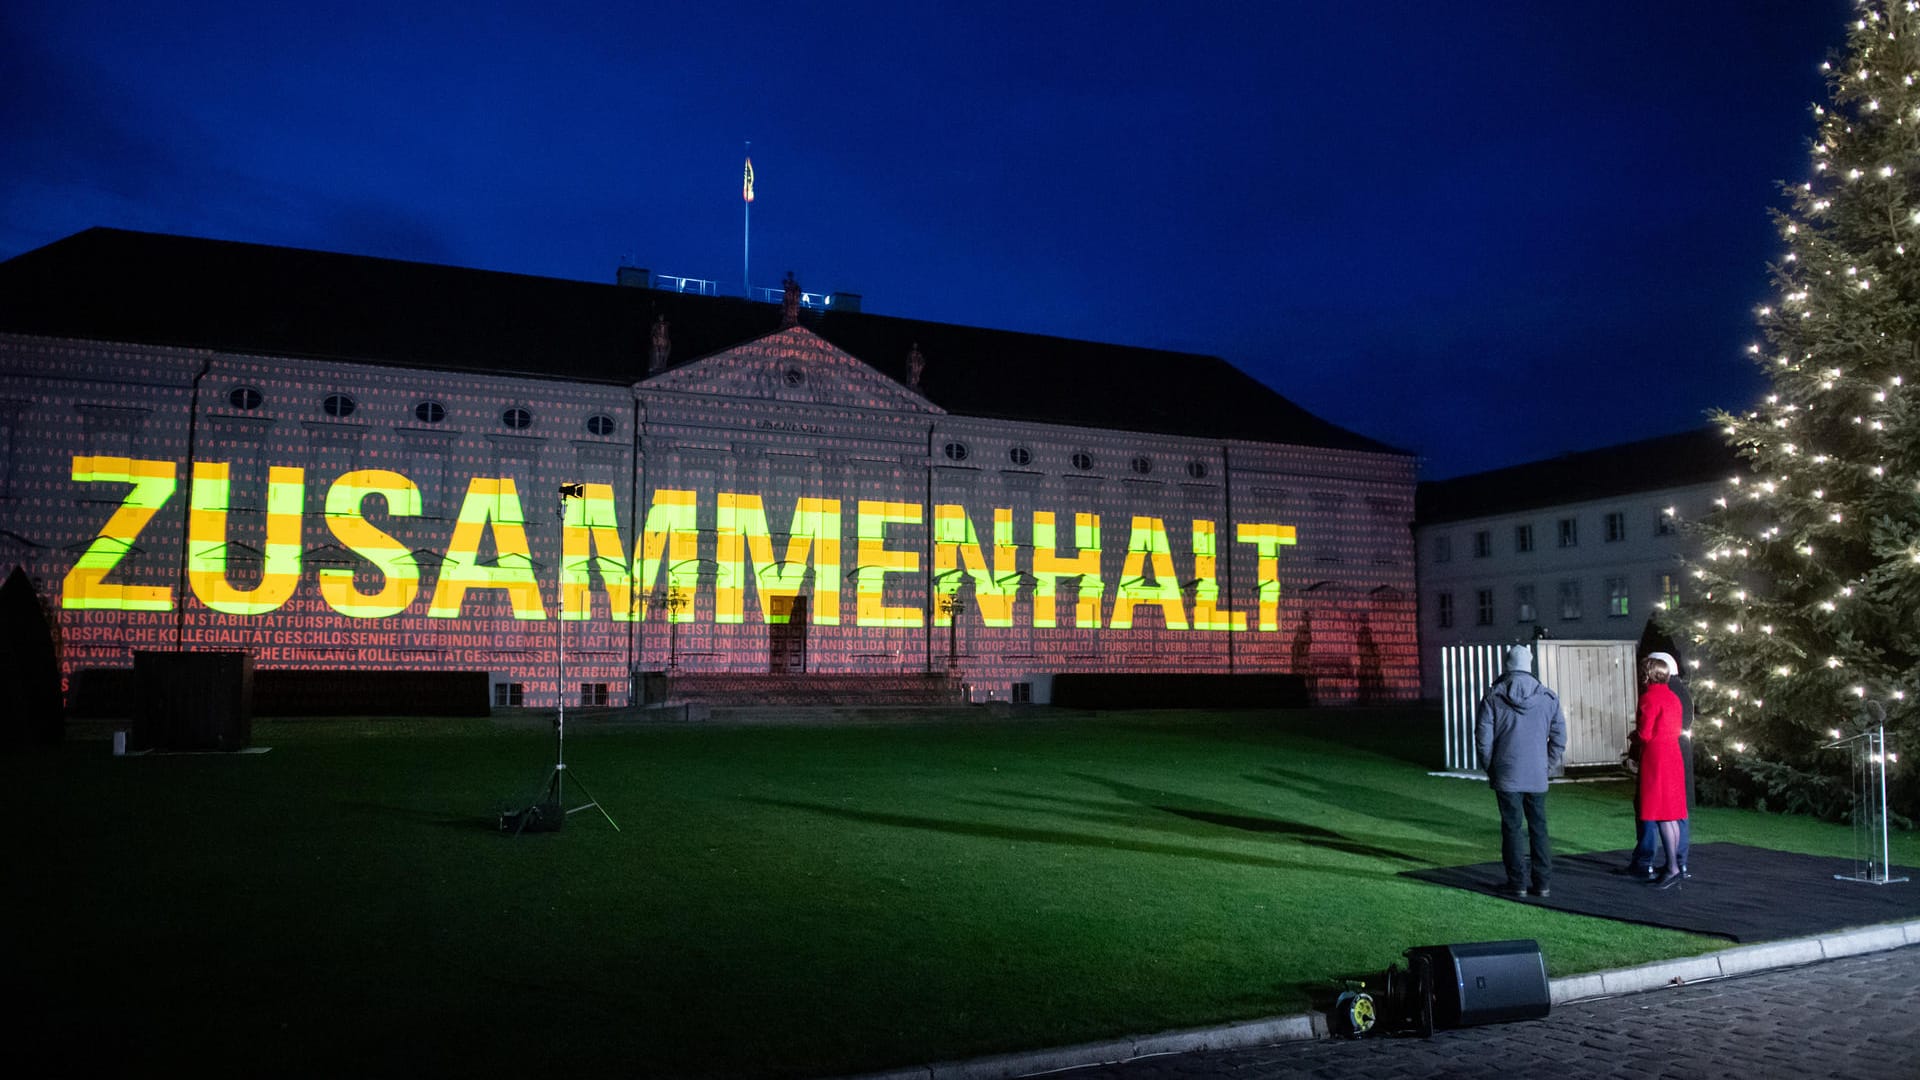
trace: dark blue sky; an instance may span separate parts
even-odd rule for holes
[[[927,4],[266,4],[11,0],[0,9],[0,258],[96,224],[299,246],[604,282],[621,261],[740,288],[742,142],[754,143],[753,284],[771,286],[790,268],[808,289],[862,292],[870,312],[1221,354],[1326,418],[1423,455],[1423,477],[1443,477],[1695,426],[1709,407],[1747,404],[1762,384],[1743,354],[1778,246],[1766,215],[1780,180],[1802,180],[1820,60],[1843,39],[1846,0],[1565,3]]]

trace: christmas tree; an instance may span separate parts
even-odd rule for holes
[[[1763,401],[1742,412],[1715,414],[1749,470],[1731,479],[1715,510],[1694,531],[1702,546],[1688,600],[1665,616],[1668,631],[1695,644],[1698,774],[1709,798],[1840,816],[1850,810],[1850,756],[1824,746],[1886,718],[1893,806],[1912,815],[1918,786],[1899,758],[1917,730],[1914,704],[1920,700],[1920,417],[1913,396],[1920,379],[1920,3],[1859,2],[1843,53],[1826,64],[1830,101],[1815,108],[1809,180],[1785,188],[1791,205],[1773,216],[1786,250],[1771,270],[1778,297],[1758,313],[1766,342],[1749,348],[1772,384]]]

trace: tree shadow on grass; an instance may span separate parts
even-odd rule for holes
[[[1123,800],[1162,813],[1221,828],[1283,836],[1305,845],[1365,857],[1411,862],[1426,861],[1396,850],[1362,842],[1340,832],[1320,826],[1249,812],[1244,808],[1214,800],[1145,788],[1109,779],[1081,774],[1068,774],[1077,779],[1106,788]]]
[[[783,809],[805,811],[847,820],[1002,841],[1050,844],[1125,851],[1154,856],[1188,858],[1227,864],[1296,872],[1304,870],[1372,882],[1394,875],[1381,872],[1367,873],[1319,865],[1307,866],[1281,858],[1160,842],[1132,840],[1053,829],[989,824],[866,810],[823,804],[753,797],[746,797],[741,801]]]
[[[1249,781],[1336,804],[1363,816],[1415,826],[1459,841],[1477,850],[1484,846],[1490,834],[1497,844],[1498,824],[1490,813],[1485,818],[1468,816],[1458,807],[1405,794],[1399,791],[1351,783],[1329,778],[1326,774],[1297,772],[1277,766],[1267,766],[1262,772],[1244,777]]]

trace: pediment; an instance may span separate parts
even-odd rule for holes
[[[833,345],[805,327],[793,326],[648,378],[638,385],[646,389],[816,405],[940,414],[945,411],[906,386]]]

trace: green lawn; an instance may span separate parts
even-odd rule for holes
[[[1483,784],[1427,777],[1419,762],[1439,722],[1426,713],[1346,712],[1251,714],[1142,714],[912,726],[575,729],[568,760],[622,826],[579,813],[561,834],[506,838],[494,830],[496,813],[532,796],[551,760],[548,735],[479,721],[260,722],[261,755],[112,758],[99,742],[0,760],[0,775],[17,811],[5,883],[8,975],[43,1010],[38,1048],[66,1062],[179,1063],[208,1074],[361,1073],[825,1075],[1300,1011],[1338,975],[1381,970],[1412,944],[1536,937],[1556,976],[1714,950],[1722,940],[1574,916],[1406,880],[1397,871],[1498,858],[1495,804]],[[1632,838],[1624,784],[1557,786],[1549,808],[1560,852],[1624,847]],[[1702,810],[1694,836],[1821,853],[1851,853],[1849,829],[1752,812]],[[1901,834],[1894,860],[1913,864],[1920,844]]]

